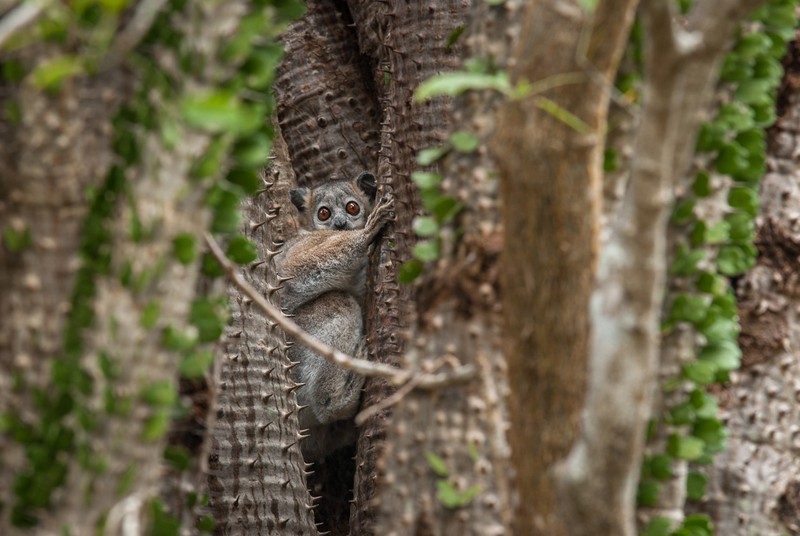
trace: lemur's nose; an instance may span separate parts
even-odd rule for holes
[[[345,229],[347,222],[343,217],[337,216],[335,216],[333,222],[333,227],[339,230]]]

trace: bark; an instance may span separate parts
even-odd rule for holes
[[[800,64],[797,43],[792,42],[785,64],[787,70],[779,97],[778,122],[768,133],[768,171],[761,183],[761,210],[757,225],[756,243],[759,253],[758,264],[738,282],[737,295],[739,301],[741,329],[740,342],[743,352],[742,368],[720,394],[722,413],[730,434],[727,450],[714,457],[714,466],[707,470],[710,478],[707,502],[700,509],[711,515],[718,533],[735,535],[756,534],[765,535],[800,534],[800,510],[797,451],[800,441],[797,426],[798,369],[796,355],[800,337],[796,315],[799,306],[796,267],[796,258],[800,248],[800,236],[796,216],[800,202],[800,191],[797,187],[796,155],[800,125],[798,79]]]
[[[291,367],[286,355],[286,336],[251,306],[251,301],[231,285],[228,292],[232,313],[231,323],[226,330],[217,384],[216,417],[208,474],[208,485],[218,534],[252,534],[256,533],[317,534],[313,512],[313,503],[306,486],[305,467],[300,450],[294,382],[290,378]],[[244,202],[245,233],[258,247],[260,260],[241,271],[246,280],[271,300],[280,283],[276,275],[273,260],[281,245],[296,229],[292,214],[284,208],[293,179],[285,144],[278,134],[275,145],[274,159],[266,178],[266,188],[255,198]]]
[[[566,528],[555,512],[558,502],[550,470],[557,461],[566,456],[575,439],[585,391],[589,329],[588,302],[594,283],[594,268],[598,245],[602,156],[609,90],[625,45],[636,1],[601,2],[595,14],[584,13],[578,2],[535,2],[527,8],[513,79],[554,86],[551,90],[506,104],[501,114],[493,149],[502,177],[504,240],[502,267],[503,295],[506,340],[505,349],[509,365],[511,426],[509,433],[520,498],[517,516],[521,533],[564,534]],[[550,99],[584,123],[583,131],[546,112],[541,105],[543,96]],[[588,47],[582,39],[588,30]]]
[[[0,414],[10,413],[29,420],[34,414],[32,395],[34,389],[45,389],[49,383],[52,360],[63,352],[62,336],[69,311],[75,275],[79,267],[79,251],[82,227],[89,207],[85,195],[87,189],[100,186],[113,157],[109,136],[112,115],[124,96],[123,87],[128,80],[120,71],[112,71],[99,78],[78,78],[65,85],[58,95],[46,94],[28,85],[13,87],[6,85],[0,89],[0,102],[4,108],[14,101],[24,110],[21,124],[15,125],[10,121],[0,121],[0,215],[0,229],[30,234],[31,247],[14,252],[6,242],[0,246],[0,328],[0,388]],[[15,501],[11,484],[27,466],[22,446],[3,432],[0,436],[0,449],[3,453],[0,476],[6,484],[0,491],[0,503],[7,506],[0,511],[0,526],[10,527],[9,516]],[[32,65],[49,51],[40,50],[23,59],[26,65]],[[68,143],[57,143],[59,137]]]
[[[660,311],[664,281],[666,224],[672,200],[675,177],[683,177],[689,166],[695,131],[709,103],[720,60],[737,24],[759,2],[698,2],[686,19],[685,30],[676,27],[667,4],[647,0],[642,4],[646,41],[644,101],[630,183],[608,245],[601,254],[597,290],[591,301],[592,328],[589,387],[580,440],[571,453],[560,477],[569,507],[572,534],[634,534],[634,494],[641,461],[645,427],[649,414],[656,370]]]

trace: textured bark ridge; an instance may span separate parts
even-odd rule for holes
[[[372,79],[364,76],[368,70],[357,50],[355,36],[346,19],[331,0],[308,1],[306,15],[291,25],[283,37],[286,49],[286,58],[278,67],[275,88],[280,126],[290,150],[291,160],[299,185],[312,186],[333,177],[353,178],[362,170],[375,170],[378,144],[378,103],[371,88]]]
[[[300,452],[294,384],[290,377],[291,364],[285,357],[286,344],[283,332],[251,307],[250,300],[231,287],[229,291],[232,319],[224,336],[224,356],[217,385],[216,422],[209,465],[208,485],[218,534],[285,534],[316,535],[312,502],[305,485],[305,465]],[[264,295],[271,299],[280,283],[275,273],[273,260],[286,236],[294,232],[294,221],[284,208],[292,178],[285,145],[278,137],[275,146],[276,159],[267,174],[265,191],[244,204],[245,233],[258,247],[260,260],[243,270],[244,277]]]
[[[756,242],[759,252],[758,264],[739,281],[737,290],[742,326],[740,340],[743,351],[743,365],[721,396],[721,407],[730,435],[727,450],[716,456],[710,472],[709,501],[701,507],[713,517],[717,534],[736,535],[757,534],[767,536],[800,535],[799,462],[796,454],[800,444],[800,431],[797,427],[800,367],[797,354],[800,347],[800,326],[796,315],[800,305],[800,285],[797,272],[797,259],[800,252],[800,226],[797,216],[800,206],[800,176],[797,169],[797,150],[800,145],[800,55],[794,42],[790,47],[786,74],[779,98],[779,119],[768,135],[768,172],[761,184],[761,217],[758,225]]]

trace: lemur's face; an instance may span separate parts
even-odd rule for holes
[[[305,215],[310,228],[316,230],[349,230],[360,229],[364,227],[368,216],[372,209],[376,190],[374,175],[364,172],[356,180],[332,180],[313,189],[299,188],[290,192],[292,201],[301,213]]]

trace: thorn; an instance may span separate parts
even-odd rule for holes
[[[262,397],[262,401],[264,404],[268,403],[270,399],[274,396],[274,393],[270,393]]]
[[[251,303],[252,305],[253,300],[247,296],[243,296],[242,299],[242,303],[247,306],[249,306]]]
[[[288,479],[280,484],[282,488],[287,488],[289,484],[291,481],[292,480]]]
[[[267,258],[270,259],[280,252],[280,250],[271,250],[268,248],[267,248],[265,253]]]
[[[270,378],[275,368],[275,366],[272,367],[264,372],[264,378]],[[272,348],[267,351],[270,353],[272,352],[274,348]]]
[[[296,410],[298,413],[303,410],[309,407],[309,405],[302,405],[296,404]]]
[[[234,507],[238,507],[238,506],[240,495],[237,495],[235,499],[234,500],[233,505]]]
[[[286,518],[278,521],[278,526],[281,528],[285,528],[290,518]]]
[[[304,468],[305,470],[309,470],[309,469],[313,468],[314,464],[313,462],[311,463],[302,462],[304,463]]]
[[[240,338],[242,335],[243,331],[241,330],[229,335],[229,338]]]
[[[290,386],[286,391],[287,393],[291,393],[294,392],[301,387],[305,386],[307,384],[303,383],[297,383],[293,386]]]
[[[265,260],[261,260],[250,265],[250,270],[254,270],[265,264]]]
[[[255,232],[256,231],[269,221],[270,220],[266,220],[256,223],[252,223],[250,224],[250,228],[251,232]]]
[[[294,276],[290,276],[286,277],[278,275],[277,276],[277,280],[279,284],[281,284],[292,279],[294,279]]]
[[[296,436],[298,440],[302,440],[310,436],[311,434],[309,433],[303,434],[303,432],[308,432],[307,428],[306,430],[297,432]]]
[[[291,370],[301,363],[299,362],[301,361],[289,361],[289,364],[283,366],[284,370],[288,371]]]

